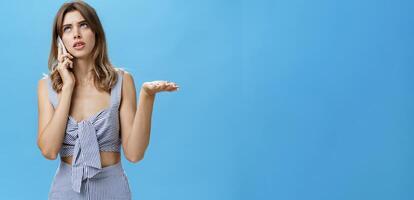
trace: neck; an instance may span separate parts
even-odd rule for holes
[[[78,86],[83,86],[91,84],[93,84],[93,63],[91,59],[83,58],[76,58],[73,63],[74,65],[73,71],[74,73],[76,84]]]

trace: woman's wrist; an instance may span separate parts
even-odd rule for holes
[[[143,85],[141,88],[141,95],[143,95],[145,97],[151,97],[149,98],[155,97],[155,94],[148,91],[147,90]]]
[[[62,88],[62,92],[67,92],[72,93],[73,91],[74,86],[72,85],[63,85]]]

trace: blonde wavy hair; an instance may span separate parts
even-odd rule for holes
[[[93,72],[94,86],[100,91],[105,91],[109,92],[111,88],[115,85],[117,78],[116,70],[112,65],[108,57],[106,40],[103,28],[95,9],[86,3],[85,2],[76,0],[69,2],[63,4],[58,11],[54,19],[52,31],[52,36],[51,49],[48,61],[48,67],[53,89],[58,93],[62,90],[63,82],[58,70],[54,70],[58,63],[57,58],[58,54],[57,45],[57,39],[58,35],[62,37],[62,25],[65,14],[75,10],[79,11],[86,21],[95,35],[95,45],[91,53],[91,55],[94,61]]]

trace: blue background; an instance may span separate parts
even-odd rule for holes
[[[400,0],[330,1],[326,0],[252,1],[184,1],[180,0],[124,1],[96,1],[88,1],[97,11],[106,32],[111,60],[114,65],[126,68],[134,77],[138,92],[143,81],[168,80],[178,83],[181,87],[179,92],[157,94],[153,115],[151,138],[144,160],[136,164],[122,160],[135,199],[156,200],[172,199],[205,200],[297,199],[318,200],[414,199],[414,95],[413,90],[414,2]],[[0,199],[46,199],[59,160],[50,161],[43,158],[36,144],[37,130],[37,82],[47,70],[47,60],[50,49],[52,20],[63,1],[49,0],[40,1],[26,0],[4,1],[0,3],[2,9],[0,18],[1,94],[0,115],[2,143],[0,149]]]

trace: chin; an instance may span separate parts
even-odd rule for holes
[[[90,53],[76,52],[72,54],[75,58],[79,59],[83,59],[89,57],[90,55]]]

